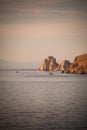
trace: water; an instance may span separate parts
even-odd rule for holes
[[[19,71],[19,73],[16,73],[16,71],[0,71],[0,130],[87,130],[87,76],[85,75],[80,75],[62,74],[59,72],[54,72],[52,76],[50,76],[48,72],[28,71]]]

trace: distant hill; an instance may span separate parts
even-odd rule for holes
[[[16,62],[12,61],[0,60],[0,69],[36,69],[40,63],[28,62]]]

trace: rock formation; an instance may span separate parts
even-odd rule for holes
[[[52,56],[47,56],[49,57],[45,59],[44,62],[39,68],[40,71],[62,71],[62,73],[70,73],[74,74],[72,73],[79,74],[87,74],[87,54],[82,54],[84,55],[80,55],[76,57],[75,58],[73,62],[74,63],[71,63],[67,60],[62,61],[60,64],[60,66],[56,61],[56,59]]]
[[[57,63],[55,58],[52,56],[47,56],[49,57],[45,59],[44,62],[39,68],[40,71],[52,71],[56,70],[56,69],[58,65],[58,63]]]
[[[68,60],[63,60],[65,61],[62,61],[59,65],[57,70],[62,71],[64,71],[69,68],[71,64]]]
[[[63,71],[66,73],[70,73],[81,74],[87,74],[87,54],[85,54],[75,57],[74,61],[73,62],[70,66],[70,67]]]

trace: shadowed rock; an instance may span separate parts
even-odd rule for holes
[[[67,69],[69,68],[71,64],[68,60],[66,60],[62,61],[59,65],[57,70],[63,71],[62,72],[62,73]]]

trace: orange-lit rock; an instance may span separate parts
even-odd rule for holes
[[[85,54],[75,57],[74,61],[73,62],[70,66],[70,67],[63,72],[68,73],[82,74],[87,74],[87,54]]]
[[[68,60],[65,60],[61,62],[58,67],[58,70],[63,71],[69,68],[71,64]]]
[[[56,70],[56,69],[58,65],[58,63],[57,63],[55,58],[52,56],[47,56],[49,57],[45,59],[44,62],[39,68],[40,71],[52,71]]]

